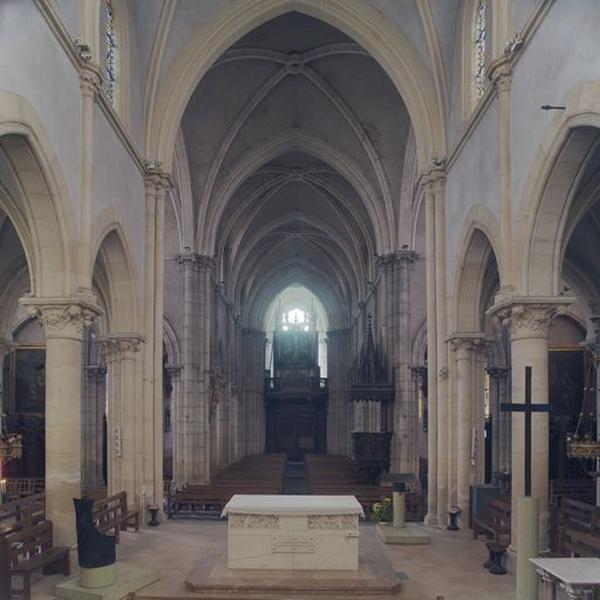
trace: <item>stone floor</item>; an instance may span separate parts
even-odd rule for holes
[[[486,555],[483,540],[473,541],[469,532],[451,532],[431,529],[432,544],[425,546],[386,546],[386,555],[394,568],[406,579],[399,600],[435,600],[438,595],[447,600],[514,600],[514,580],[511,575],[493,576],[481,567]],[[201,556],[226,548],[226,523],[212,519],[180,519],[170,521],[155,529],[147,528],[138,533],[123,534],[121,543],[118,547],[118,559],[158,568],[161,573],[161,581],[148,587],[144,592],[144,596],[155,595],[162,598],[169,598],[169,592],[176,592],[178,598],[195,596],[185,592],[183,586],[184,578],[197,564]],[[32,600],[52,599],[55,584],[64,579],[60,576],[48,576],[39,579],[33,586]],[[375,534],[375,528],[371,523],[361,524],[361,535],[371,543],[380,543]]]

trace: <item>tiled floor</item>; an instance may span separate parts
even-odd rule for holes
[[[435,600],[438,595],[447,600],[514,600],[514,580],[511,575],[493,576],[481,567],[487,555],[483,541],[473,541],[469,532],[459,532],[451,533],[444,530],[429,530],[433,542],[427,546],[385,546],[385,554],[394,568],[408,577],[398,600]],[[179,598],[189,596],[183,590],[183,583],[186,576],[195,566],[203,555],[219,551],[226,546],[226,523],[210,519],[199,520],[187,519],[170,521],[155,529],[147,528],[137,534],[131,533],[124,534],[118,549],[118,559],[158,568],[161,573],[161,581],[144,591],[160,593],[163,598],[169,598],[169,592],[175,592]],[[33,585],[33,600],[53,599],[52,592],[56,583],[63,579],[59,576],[49,576],[41,579]],[[375,527],[370,524],[362,524],[361,536],[370,543],[381,544],[375,537]]]

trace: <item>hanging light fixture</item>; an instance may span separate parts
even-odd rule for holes
[[[600,441],[596,433],[597,419],[594,401],[595,392],[594,379],[594,361],[600,354],[600,319],[597,317],[592,319],[595,326],[594,337],[584,345],[586,352],[587,366],[581,408],[578,416],[576,430],[566,436],[567,457],[585,460],[600,459]],[[589,473],[597,476],[596,471]]]

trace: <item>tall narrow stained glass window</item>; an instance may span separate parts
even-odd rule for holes
[[[487,29],[488,25],[487,12],[488,4],[487,0],[477,0],[474,29],[474,67],[473,71],[475,98],[477,100],[482,97],[485,92],[486,88],[485,69],[486,71],[486,57]]]
[[[105,52],[104,61],[104,82],[106,97],[114,107],[116,103],[117,71],[117,38],[115,26],[114,12],[114,8],[111,0],[104,0],[104,48]]]

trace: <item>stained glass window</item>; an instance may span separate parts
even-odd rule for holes
[[[114,106],[116,102],[117,64],[117,39],[115,27],[114,12],[111,0],[104,0],[104,45],[105,49],[104,64],[105,93],[110,103]]]
[[[475,98],[478,99],[482,97],[486,89],[486,80],[485,76],[486,64],[486,48],[487,26],[487,0],[478,0],[475,18],[474,35],[474,82]]]

